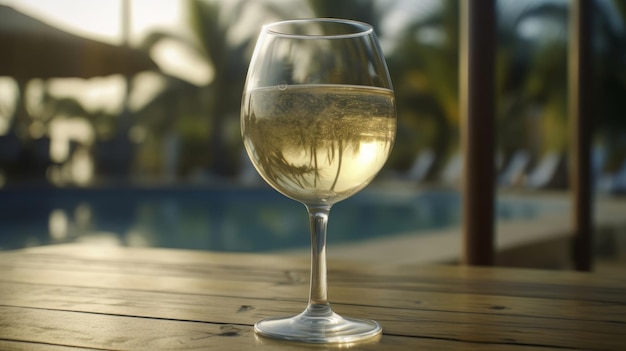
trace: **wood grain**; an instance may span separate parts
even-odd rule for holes
[[[33,350],[74,348],[128,350],[159,349],[301,349],[299,344],[279,343],[255,336],[250,327],[261,317],[298,314],[305,306],[308,289],[308,264],[306,260],[270,255],[246,255],[174,250],[109,248],[101,249],[76,245],[50,247],[0,253],[0,350]],[[334,261],[329,272],[331,302],[336,312],[346,315],[376,319],[383,327],[385,336],[376,344],[358,345],[357,349],[386,350],[417,349],[556,349],[621,350],[626,343],[626,285],[623,278],[586,273],[450,266],[410,267],[355,264],[350,262]]]
[[[278,342],[256,336],[249,325],[203,323],[191,321],[176,321],[164,319],[137,318],[102,314],[92,314],[58,311],[0,307],[0,314],[13,323],[2,325],[0,332],[0,339],[6,338],[12,341],[28,341],[29,343],[75,347],[112,350],[247,350],[251,349],[272,350],[332,349],[334,347],[309,347],[301,344]],[[501,349],[502,345],[487,343],[466,343],[453,340],[438,340],[385,335],[375,343],[356,345],[355,349],[364,350],[397,349],[455,349],[461,347],[468,350],[492,350]],[[528,349],[528,346],[506,345],[512,349]]]

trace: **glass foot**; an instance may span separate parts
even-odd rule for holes
[[[371,320],[346,318],[340,316],[329,309],[323,313],[317,312],[311,312],[309,308],[302,313],[293,317],[275,318],[270,318],[262,320],[256,323],[254,327],[255,332],[263,336],[278,339],[298,342],[317,343],[353,343],[363,341],[377,337],[382,333],[382,327],[376,322]]]

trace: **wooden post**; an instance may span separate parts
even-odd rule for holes
[[[573,249],[573,259],[576,270],[587,271],[592,270],[592,212],[590,142],[591,127],[590,119],[592,99],[591,87],[592,73],[592,47],[591,42],[592,0],[575,0],[570,3],[569,34],[569,83],[568,100],[570,131],[570,180],[572,196],[572,222],[574,234]]]
[[[492,265],[494,258],[494,200],[495,194],[494,135],[495,45],[496,33],[495,0],[468,1],[461,1],[460,52],[460,104],[462,152],[465,158],[463,181],[463,216],[464,248],[462,263],[470,265]]]

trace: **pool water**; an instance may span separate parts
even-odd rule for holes
[[[307,215],[304,206],[279,194],[270,188],[203,188],[199,187],[135,188],[126,187],[101,189],[25,188],[0,190],[0,249],[14,249],[32,246],[81,241],[99,241],[125,246],[143,246],[243,252],[259,252],[303,248],[310,246]],[[390,192],[371,187],[348,199],[335,205],[330,214],[328,233],[328,244],[357,241],[409,232],[425,232],[436,229],[458,226],[460,221],[460,197],[457,191],[412,191]],[[540,214],[542,210],[535,201],[498,201],[497,213],[499,219],[532,218]]]

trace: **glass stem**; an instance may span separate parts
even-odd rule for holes
[[[317,206],[312,206],[306,205],[309,217],[311,236],[311,268],[309,301],[307,309],[308,313],[321,316],[327,315],[332,313],[328,302],[327,291],[326,245],[326,238],[328,217],[331,205]]]

